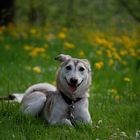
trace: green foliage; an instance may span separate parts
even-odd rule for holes
[[[59,1],[53,0],[25,0],[24,2],[21,0],[17,0],[16,3],[16,22],[28,22],[36,24],[49,23],[53,24],[66,25],[68,24],[72,26],[76,26],[76,25],[80,26],[87,25],[85,26],[97,24],[106,25],[111,23],[109,22],[116,22],[122,18],[127,19],[128,15],[118,1],[112,0],[105,0],[107,1],[101,0],[95,0],[91,1],[87,0],[75,0],[77,1],[71,0],[66,0],[68,1],[60,0]],[[33,20],[31,16],[35,18]]]

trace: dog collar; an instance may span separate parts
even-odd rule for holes
[[[72,105],[77,102],[81,100],[83,98],[76,98],[75,100],[71,99],[67,96],[61,91],[60,90],[61,95],[64,100],[68,105]]]

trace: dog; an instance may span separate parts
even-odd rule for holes
[[[89,61],[85,59],[81,59],[73,58],[69,55],[60,54],[60,55],[55,58],[55,60],[61,61],[61,65],[57,72],[56,81],[56,87],[48,83],[42,83],[36,84],[30,87],[22,94],[14,94],[10,95],[7,97],[3,97],[3,99],[8,99],[15,100],[21,103],[21,109],[24,114],[29,114],[32,116],[40,116],[44,118],[48,123],[52,125],[57,124],[64,124],[72,126],[78,121],[85,123],[91,124],[92,122],[88,107],[89,107],[89,103],[88,99],[89,95],[89,88],[91,84],[91,69]]]

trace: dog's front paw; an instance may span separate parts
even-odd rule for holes
[[[62,124],[67,124],[65,125],[73,126],[70,120],[68,119],[63,119],[62,122]]]

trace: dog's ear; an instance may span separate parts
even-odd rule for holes
[[[62,54],[58,55],[56,58],[55,56],[55,60],[57,60],[61,62],[64,62],[72,58],[70,55],[67,55]]]
[[[88,69],[90,73],[91,71],[91,67],[90,62],[86,59],[82,59],[82,60]]]

